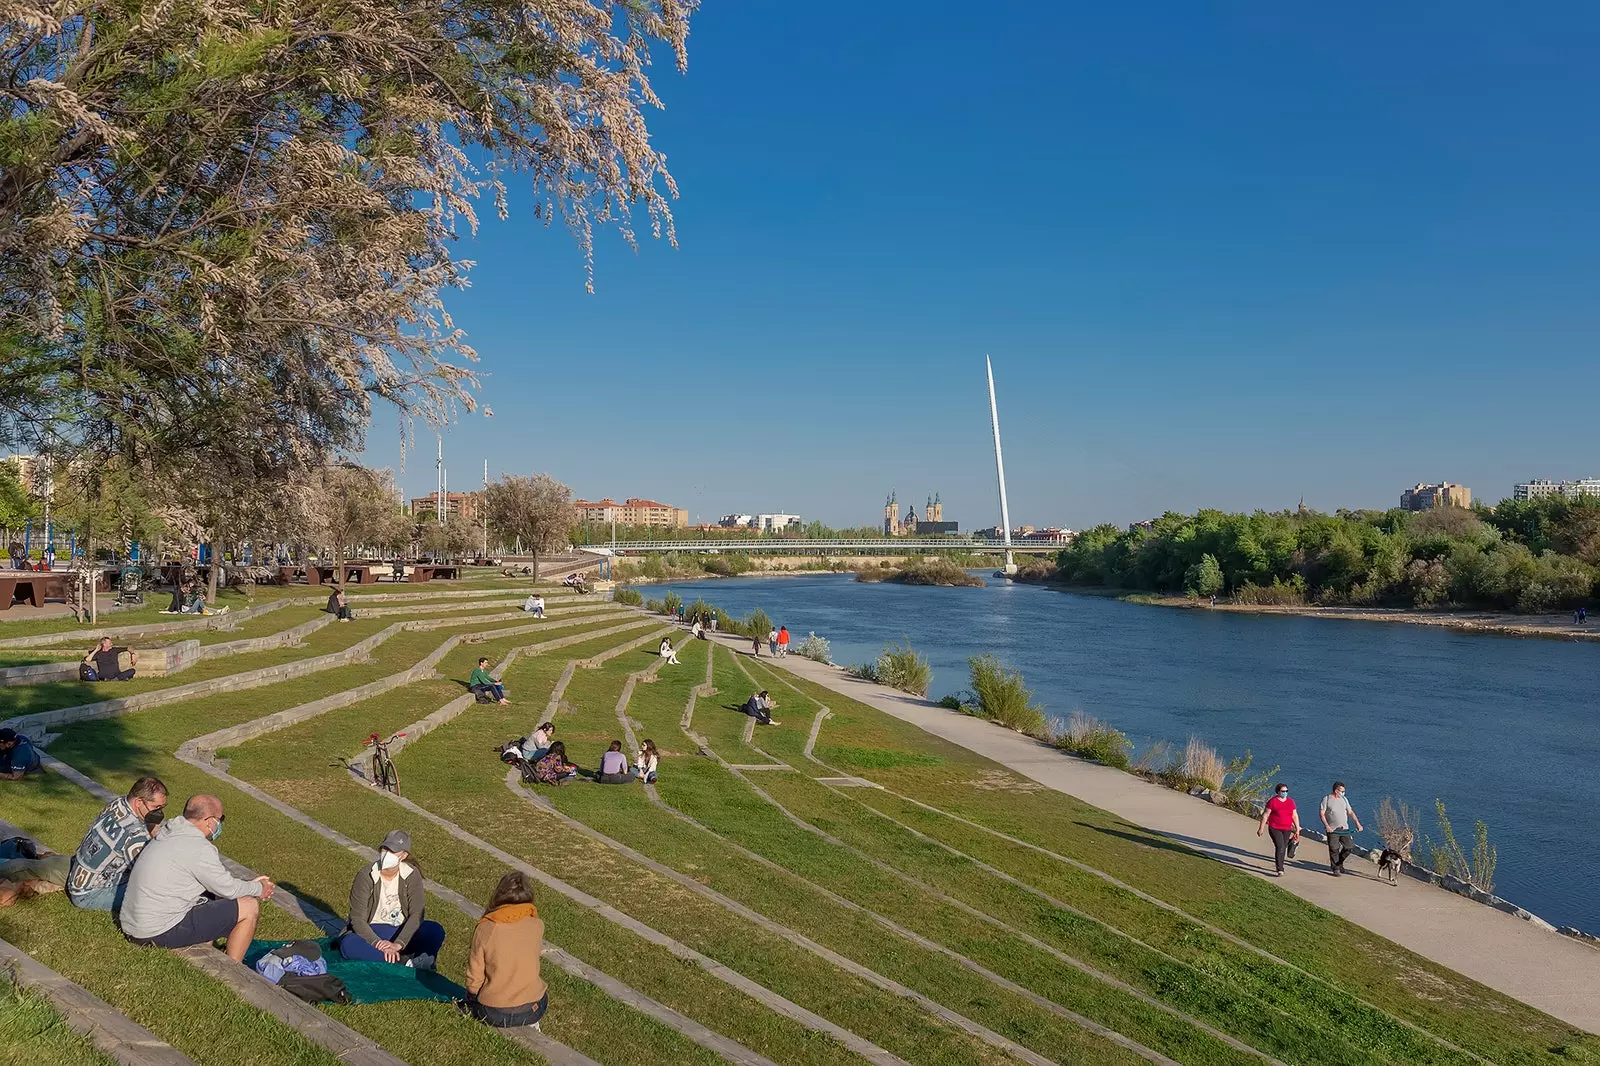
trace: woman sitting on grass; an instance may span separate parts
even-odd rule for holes
[[[565,784],[576,776],[577,767],[567,761],[564,743],[560,741],[553,741],[546,754],[537,761],[534,770],[535,780],[539,783],[555,785]]]
[[[502,876],[489,901],[487,909],[474,930],[466,972],[467,1012],[476,1019],[499,1028],[537,1026],[548,1006],[547,988],[539,974],[544,926],[532,901],[531,887],[524,873],[515,870]]]
[[[544,757],[548,752],[552,743],[555,727],[552,722],[547,721],[540,724],[524,747],[525,756],[529,762],[536,762]]]
[[[653,740],[645,739],[639,751],[635,769],[636,778],[643,783],[649,784],[656,782],[659,754]]]
[[[356,875],[350,892],[350,909],[346,931],[339,940],[339,951],[346,960],[401,963],[421,969],[432,969],[445,938],[445,929],[436,922],[424,920],[425,897],[422,873],[410,860],[411,837],[405,830],[393,830],[385,836],[376,861],[362,868]]]
[[[602,757],[595,779],[597,783],[614,784],[631,783],[632,777],[628,771],[628,761],[622,750],[622,741],[613,740]]]

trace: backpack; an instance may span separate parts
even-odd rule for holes
[[[79,664],[79,681],[93,682],[99,680],[98,674],[94,666],[86,662]]]
[[[353,1002],[343,981],[336,976],[325,974],[314,976],[304,976],[286,972],[278,983],[280,987],[306,1002],[314,1004],[325,1002],[340,1004],[348,1004]]]

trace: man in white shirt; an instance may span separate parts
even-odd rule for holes
[[[1345,784],[1341,781],[1334,781],[1330,794],[1321,799],[1320,813],[1326,834],[1329,853],[1330,869],[1333,876],[1340,876],[1345,872],[1344,863],[1353,848],[1352,835],[1349,830],[1349,822],[1354,820],[1358,832],[1364,828],[1347,798]]]

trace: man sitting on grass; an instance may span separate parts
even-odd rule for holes
[[[36,749],[29,738],[10,728],[2,728],[0,732],[0,780],[20,780],[25,774],[38,771],[41,767],[41,761]]]
[[[481,702],[496,701],[501,704],[509,704],[503,685],[494,678],[488,667],[490,661],[487,657],[479,658],[477,667],[471,674],[468,681],[469,691]]]
[[[220,799],[203,794],[189,798],[181,817],[166,821],[135,863],[128,882],[120,916],[120,924],[126,938],[137,945],[176,948],[207,944],[226,936],[226,952],[233,960],[242,962],[258,923],[261,901],[271,899],[275,884],[263,875],[248,881],[235,878],[226,868],[213,841],[222,834],[224,816]]]
[[[161,824],[167,797],[167,788],[158,778],[144,777],[136,781],[126,796],[114,800],[102,810],[85,834],[73,857],[66,887],[69,900],[78,908],[107,911],[120,909],[134,861],[149,842],[152,830]]]
[[[111,637],[102,637],[96,647],[85,656],[80,672],[80,679],[87,681],[131,681],[136,673],[137,654],[130,648],[114,647]]]

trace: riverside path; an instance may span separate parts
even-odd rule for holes
[[[1326,850],[1308,839],[1299,857],[1275,885],[1459,973],[1591,1033],[1600,1033],[1600,949],[1421,881],[1402,877],[1398,886],[1383,884],[1375,875],[1335,878],[1326,873]],[[1093,805],[1229,865],[1265,876],[1272,868],[1271,846],[1256,836],[1254,820],[1112,768],[1071,757],[1019,733],[850,676],[842,669],[794,656],[774,660],[763,656],[765,665],[778,666],[970,750],[1035,781]],[[746,640],[719,638],[740,653],[749,650]],[[1302,804],[1315,820],[1315,799]]]

